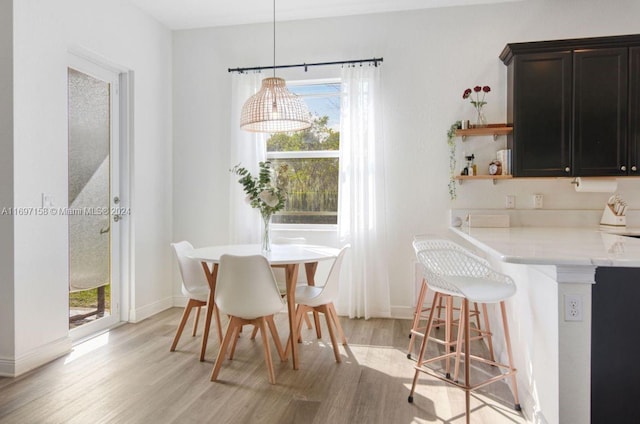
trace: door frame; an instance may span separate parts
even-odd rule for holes
[[[117,95],[111,102],[111,154],[118,158],[117,171],[120,179],[110,195],[110,206],[113,206],[113,196],[117,195],[120,199],[118,207],[132,211],[131,189],[132,185],[132,148],[133,122],[132,115],[133,71],[109,61],[89,51],[79,48],[73,48],[68,51],[67,68],[71,68],[103,80],[108,80],[103,77],[109,74],[113,77],[108,79]],[[69,331],[70,338],[74,343],[105,331],[129,320],[129,313],[133,295],[132,278],[134,270],[132,257],[133,227],[133,214],[123,215],[117,226],[111,225],[112,246],[116,243],[117,258],[112,256],[112,279],[119,281],[117,293],[112,290],[112,320],[104,325],[96,325],[86,324]],[[113,216],[109,216],[112,224]],[[117,133],[112,130],[117,127]]]

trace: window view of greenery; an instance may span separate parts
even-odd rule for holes
[[[336,224],[338,207],[339,148],[340,137],[339,128],[340,106],[340,82],[324,83],[288,86],[289,90],[300,96],[306,103],[314,117],[312,128],[293,134],[275,134],[267,140],[267,158],[272,162],[280,180],[287,188],[287,200],[284,210],[273,216],[272,222],[278,224]]]

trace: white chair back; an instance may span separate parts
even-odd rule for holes
[[[187,240],[175,243],[171,243],[175,253],[178,263],[182,279],[182,292],[186,297],[195,298],[201,297],[204,290],[208,290],[208,283],[200,262],[196,260],[186,257],[194,248]]]
[[[331,303],[338,298],[340,273],[344,257],[351,245],[345,245],[340,251],[331,267],[325,284],[320,293],[313,300],[313,304],[319,305],[322,304]]]
[[[253,319],[264,316],[268,316],[281,311],[284,305],[269,263],[266,258],[260,255],[245,256],[221,255],[216,285],[215,300],[216,304],[221,311],[229,315],[246,319]]]

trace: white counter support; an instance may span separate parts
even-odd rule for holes
[[[595,266],[557,266],[558,298],[557,310],[558,314],[558,325],[559,391],[559,415],[558,420],[560,424],[583,423],[590,423],[591,373],[591,302],[592,290],[591,285],[595,283]],[[579,295],[582,299],[583,321],[565,321],[565,295]]]

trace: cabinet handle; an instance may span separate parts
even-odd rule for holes
[[[626,171],[627,169],[627,167],[623,165],[622,167],[621,165],[621,171]]]
[[[631,167],[631,171],[635,172],[637,171],[637,167],[635,165]]]
[[[568,173],[569,171],[570,173],[570,167],[565,167],[564,171]]]

